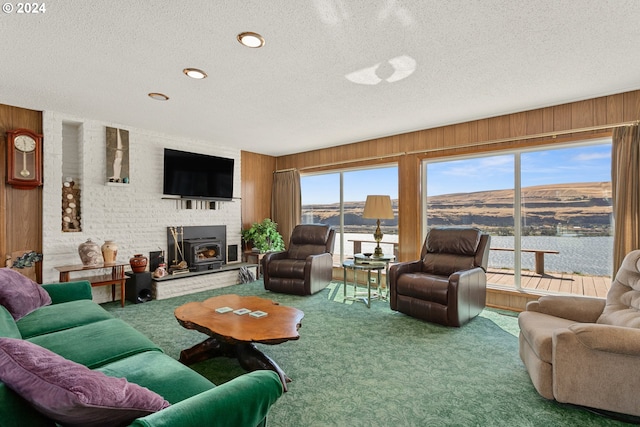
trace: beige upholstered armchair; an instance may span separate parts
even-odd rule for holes
[[[609,411],[640,416],[640,384],[638,377],[640,370],[640,250],[635,250],[626,256],[610,288],[606,300],[580,296],[543,296],[539,300],[528,303],[526,310],[519,315],[520,328],[519,347],[520,356],[538,393],[547,399]]]
[[[265,289],[277,292],[301,295],[311,295],[327,287],[332,278],[333,260],[333,252],[335,236],[335,231],[331,226],[318,224],[301,224],[293,229],[287,251],[267,253],[262,260],[264,285]]]

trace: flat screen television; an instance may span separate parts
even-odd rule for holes
[[[234,159],[181,151],[165,148],[164,153],[164,167],[163,194],[168,195],[180,196],[184,198],[201,198],[211,200],[231,200],[233,196]]]

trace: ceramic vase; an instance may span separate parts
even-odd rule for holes
[[[89,239],[87,241],[80,244],[78,248],[78,252],[82,262],[86,266],[94,266],[102,264],[103,260],[100,248],[98,244]]]
[[[142,255],[144,254],[135,254],[129,261],[131,268],[134,273],[141,273],[145,271],[147,266],[148,258],[144,256]]]
[[[101,249],[105,265],[115,264],[118,250],[118,245],[112,240],[106,240],[102,246]]]

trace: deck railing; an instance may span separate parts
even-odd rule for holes
[[[565,272],[557,272],[545,271],[544,264],[544,255],[557,255],[560,251],[535,249],[521,249],[522,252],[533,253],[535,258],[535,271],[521,270],[521,290],[535,290],[541,292],[572,294],[605,298],[610,286],[611,280],[610,276],[598,276],[577,274]],[[489,286],[515,287],[515,276],[513,270],[489,267],[487,273],[487,282]],[[354,240],[347,240],[353,244],[353,254],[362,253],[362,243],[375,244],[373,240]],[[381,246],[386,246],[398,258],[398,242],[380,242]],[[341,267],[340,254],[334,254],[334,267]],[[491,250],[504,251],[515,251],[511,248],[491,248]],[[386,254],[388,250],[383,249]]]

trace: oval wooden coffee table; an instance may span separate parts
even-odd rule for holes
[[[304,316],[303,311],[290,307],[282,306],[273,301],[255,296],[241,296],[230,294],[210,298],[201,302],[191,302],[176,308],[174,313],[179,324],[188,329],[196,330],[211,336],[203,342],[181,352],[179,361],[187,365],[218,356],[233,357],[237,358],[243,368],[249,371],[268,369],[275,371],[279,376],[285,392],[288,384],[291,380],[275,362],[255,347],[254,343],[273,345],[300,338],[298,330],[301,326],[301,320]],[[264,312],[268,315],[261,317],[253,317],[249,313],[240,315],[231,311],[223,312],[215,311],[223,308],[242,309]]]

